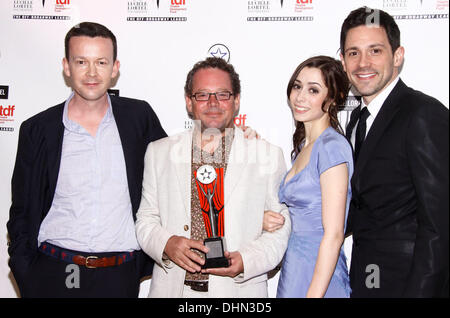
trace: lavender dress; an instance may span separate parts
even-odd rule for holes
[[[292,223],[292,231],[283,261],[277,292],[277,297],[305,297],[312,278],[323,233],[321,201],[320,175],[329,168],[345,162],[348,168],[350,180],[353,172],[353,162],[351,146],[346,139],[332,128],[328,127],[315,141],[310,157],[310,161],[304,169],[294,176],[285,184],[286,175],[280,185],[279,194],[279,200],[288,206]],[[326,293],[324,297],[349,297],[350,289],[346,258],[342,247],[341,249],[336,268]],[[346,220],[351,196],[350,181],[348,187],[346,211]]]

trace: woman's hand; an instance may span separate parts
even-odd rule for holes
[[[281,228],[284,224],[285,220],[284,216],[279,213],[271,211],[265,211],[264,214],[263,226],[263,230],[267,231],[268,232],[273,232]]]

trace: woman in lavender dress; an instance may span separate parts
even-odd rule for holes
[[[292,167],[282,181],[279,191],[279,199],[289,207],[292,226],[292,231],[282,266],[276,297],[349,297],[350,292],[348,272],[343,248],[344,234],[348,209],[351,196],[350,179],[353,172],[353,163],[351,146],[343,135],[337,117],[338,105],[344,104],[349,88],[347,77],[340,62],[330,57],[318,56],[304,61],[295,71],[288,85],[287,92],[292,113],[296,123],[296,130],[293,136]],[[265,224],[269,224],[269,214],[265,218]]]

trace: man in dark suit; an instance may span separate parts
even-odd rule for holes
[[[66,55],[63,61],[64,72],[71,84],[73,92],[65,102],[44,111],[23,122],[20,129],[17,156],[12,181],[12,204],[8,223],[10,266],[23,297],[138,297],[140,278],[151,273],[152,261],[141,251],[136,238],[134,222],[141,198],[144,157],[148,143],[166,136],[156,115],[148,103],[132,99],[109,96],[107,90],[118,73],[120,65],[117,56],[116,38],[112,32],[100,24],[84,22],[71,29],[66,36],[65,43]]]
[[[403,65],[404,48],[400,46],[400,30],[392,17],[385,12],[364,7],[351,12],[342,25],[341,34],[341,59],[352,85],[362,96],[362,104],[353,111],[347,130],[347,136],[355,147],[355,169],[352,179],[352,198],[349,215],[349,222],[353,236],[353,243],[350,274],[352,297],[448,297],[449,275],[449,178],[449,142],[448,109],[437,100],[420,92],[407,87],[399,77],[399,68]]]

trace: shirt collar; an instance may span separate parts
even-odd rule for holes
[[[62,121],[65,128],[70,131],[79,133],[84,132],[84,129],[77,123],[69,119],[68,114],[68,107],[69,103],[74,96],[74,92],[72,92],[66,101],[65,101],[63,113],[63,117]],[[114,118],[112,110],[112,106],[111,101],[109,94],[107,94],[108,107],[105,115],[100,124],[101,125],[109,122]]]
[[[362,99],[362,104],[361,110],[365,107],[367,107],[372,117],[375,118],[377,115],[382,106],[389,95],[398,82],[399,80],[399,76],[397,76],[384,90],[371,101],[369,105],[365,105],[364,99]]]

